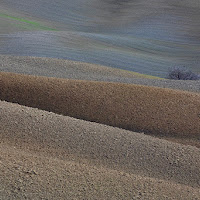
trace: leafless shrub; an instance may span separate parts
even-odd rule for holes
[[[194,73],[190,70],[185,67],[172,67],[174,68],[170,68],[169,71],[168,77],[169,79],[180,80],[200,80],[200,75],[199,75],[195,73]]]

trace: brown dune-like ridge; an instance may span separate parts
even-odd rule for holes
[[[48,112],[11,103],[0,101],[0,166],[0,196],[4,199],[71,199],[183,199],[199,199],[200,195],[200,150],[195,147],[177,144],[149,136],[117,128],[72,118],[67,116],[63,116]]]
[[[200,135],[200,94],[194,93],[160,88],[118,83],[83,81],[52,78],[23,75],[4,72],[0,72],[0,99],[3,100],[41,109],[68,116],[109,125],[139,132],[143,132],[152,134],[177,137],[181,138],[186,137],[199,139]]]

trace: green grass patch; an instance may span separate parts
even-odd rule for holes
[[[9,19],[16,21],[22,22],[28,24],[26,25],[30,25],[34,27],[35,28],[42,30],[56,31],[56,29],[51,28],[40,24],[40,23],[33,21],[27,20],[23,18],[16,17],[1,13],[0,12],[0,17],[6,18]]]

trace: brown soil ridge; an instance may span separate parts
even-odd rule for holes
[[[193,137],[199,139],[200,133],[200,95],[196,93],[153,87],[142,86],[130,84],[72,80],[24,75],[4,72],[0,72],[0,99],[21,104],[27,106],[34,107],[48,111],[89,121],[92,121],[134,131],[159,135],[183,137],[184,136],[192,138]]]
[[[70,160],[75,162],[102,168],[106,168],[140,176],[163,180],[196,188],[200,188],[200,149],[190,146],[186,146],[169,142],[156,138],[142,134],[136,133],[129,131],[92,122],[89,122],[55,114],[33,108],[26,107],[11,103],[0,101],[0,144],[12,147],[17,150],[20,149],[27,153],[33,153],[48,158],[50,157],[66,161]],[[1,161],[4,165],[1,155]],[[21,162],[25,161],[25,157]]]

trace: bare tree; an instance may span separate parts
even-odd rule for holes
[[[170,68],[169,71],[168,77],[169,79],[180,80],[200,80],[200,75],[194,73],[190,70],[185,67],[172,67],[174,68]]]

